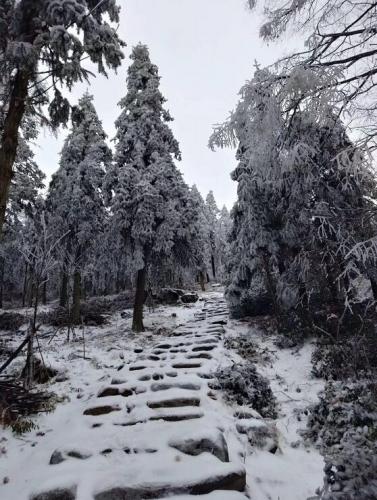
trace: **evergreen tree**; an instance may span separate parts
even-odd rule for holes
[[[215,244],[217,249],[218,263],[218,274],[222,283],[228,280],[226,268],[228,262],[230,257],[229,252],[229,242],[232,226],[232,222],[229,211],[225,205],[224,205],[220,212],[217,223],[217,229],[215,237]]]
[[[282,327],[293,327],[291,319],[297,315],[298,325],[302,331],[302,321],[312,326],[315,313],[331,303],[339,313],[340,322],[351,314],[355,299],[354,276],[369,276],[374,287],[373,277],[369,271],[377,262],[376,244],[371,239],[373,231],[369,222],[370,205],[367,199],[376,188],[367,160],[350,141],[340,120],[329,109],[316,102],[309,102],[293,116],[285,111],[299,91],[301,82],[294,79],[281,81],[268,71],[257,69],[253,80],[242,89],[240,104],[228,123],[216,130],[213,140],[218,145],[233,144],[236,136],[238,143],[237,157],[240,162],[232,176],[238,183],[238,201],[233,212],[234,225],[230,253],[230,271],[232,278],[227,289],[227,297],[235,314],[258,314],[269,312],[272,307]]]
[[[217,258],[216,237],[217,224],[218,220],[219,210],[216,203],[214,196],[213,191],[210,191],[206,198],[206,212],[209,230],[209,243],[210,251],[211,267],[213,279],[216,279]]]
[[[47,206],[49,214],[49,224],[62,237],[66,235],[62,241],[64,245],[61,258],[62,277],[61,298],[61,305],[67,305],[68,270],[72,267],[74,280],[73,289],[73,304],[72,317],[74,322],[80,322],[81,272],[82,268],[93,248],[93,243],[99,235],[104,231],[106,218],[104,199],[101,189],[105,173],[111,161],[111,152],[105,141],[106,136],[93,104],[93,97],[86,93],[80,100],[78,106],[74,109],[71,130],[65,142],[61,155],[59,170],[55,173],[50,184],[47,202]]]
[[[159,89],[160,78],[157,67],[151,63],[147,47],[140,44],[134,48],[131,57],[133,61],[128,71],[127,88],[127,96],[119,102],[122,111],[116,123],[116,148],[115,161],[112,169],[106,177],[106,190],[111,196],[112,223],[122,236],[129,263],[136,272],[136,289],[133,320],[133,331],[143,331],[143,310],[148,268],[158,269],[168,260],[187,261],[190,246],[187,230],[182,223],[188,198],[188,190],[172,159],[180,159],[179,146],[168,125],[172,119],[169,113],[163,107],[165,100]]]
[[[106,67],[114,69],[120,66],[123,55],[121,51],[122,43],[117,34],[117,29],[108,23],[119,23],[119,8],[114,0],[2,0],[0,7],[0,60],[2,69],[0,77],[0,231],[1,234],[17,150],[19,133],[23,118],[27,110],[37,110],[36,116],[42,116],[47,104],[51,125],[55,127],[68,121],[70,106],[68,99],[61,94],[61,85],[65,85],[70,91],[74,83],[88,79],[90,74],[83,62],[89,58],[98,68],[99,73],[106,74]]]
[[[14,175],[10,185],[8,209],[6,215],[6,223],[13,225],[20,222],[20,217],[27,211],[32,208],[35,204],[40,190],[44,188],[44,183],[45,175],[39,168],[34,159],[34,154],[30,146],[30,142],[36,139],[38,135],[35,120],[30,117],[26,117],[19,138],[16,158],[14,166]]]
[[[211,255],[209,242],[210,240],[210,230],[207,211],[205,203],[196,185],[193,185],[191,189],[191,195],[193,202],[194,210],[197,222],[198,234],[197,261],[197,267],[196,272],[198,273],[199,281],[202,291],[205,291],[205,284],[208,280],[208,272]]]
[[[35,121],[29,116],[24,118],[22,130],[19,137],[16,160],[14,166],[14,175],[11,183],[3,236],[0,245],[0,308],[2,303],[4,289],[16,296],[20,291],[20,276],[25,275],[25,281],[29,282],[29,267],[17,250],[20,242],[19,237],[23,229],[25,217],[32,217],[35,211],[36,206],[40,204],[39,193],[44,187],[44,174],[39,168],[34,159],[34,154],[29,143],[37,138],[37,131],[35,127]]]

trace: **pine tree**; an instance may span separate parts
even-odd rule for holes
[[[189,244],[187,232],[182,223],[187,202],[188,190],[172,159],[180,159],[179,146],[168,125],[172,118],[164,108],[165,99],[159,89],[160,78],[157,67],[151,63],[147,47],[140,44],[134,48],[131,57],[133,61],[128,71],[127,86],[127,96],[119,102],[122,111],[116,123],[116,150],[114,166],[106,177],[106,191],[113,194],[111,201],[112,223],[122,236],[128,259],[136,273],[136,288],[133,321],[133,331],[140,331],[144,330],[143,313],[148,267],[158,268],[169,259],[187,260]]]
[[[236,314],[267,313],[271,304],[282,328],[312,326],[315,313],[331,302],[338,312],[341,322],[349,314],[355,318],[352,307],[356,300],[353,282],[356,276],[369,276],[373,286],[373,277],[369,271],[377,263],[377,249],[368,215],[371,207],[368,198],[377,189],[367,160],[350,141],[340,120],[328,107],[316,102],[306,102],[293,116],[285,111],[300,91],[301,80],[294,78],[282,81],[266,70],[257,70],[253,80],[242,89],[240,104],[228,123],[216,130],[213,140],[219,145],[238,143],[237,157],[239,164],[231,176],[238,182],[238,200],[233,213],[234,226],[232,233],[230,273],[232,278],[227,290],[227,296]],[[292,318],[298,318],[295,326]]]
[[[213,191],[210,191],[206,198],[206,211],[208,223],[209,231],[209,241],[210,251],[211,267],[213,279],[217,280],[216,279],[217,258],[216,237],[217,224],[218,220],[219,210],[216,203],[214,196]]]
[[[93,97],[86,93],[80,100],[73,113],[72,128],[65,142],[61,155],[59,170],[54,175],[51,181],[47,201],[49,216],[49,225],[57,231],[61,237],[66,235],[63,240],[64,246],[61,259],[62,282],[61,297],[61,305],[66,305],[69,267],[73,268],[73,303],[72,318],[75,323],[80,321],[81,273],[82,268],[92,248],[93,243],[105,228],[106,213],[102,188],[103,179],[112,157],[111,152],[105,141],[106,136],[93,104]]]
[[[34,154],[29,143],[38,136],[34,121],[30,116],[24,118],[22,130],[19,137],[16,160],[14,166],[14,172],[9,193],[9,202],[7,208],[3,235],[0,245],[0,307],[1,307],[4,289],[18,293],[20,286],[20,276],[26,274],[25,278],[28,282],[28,267],[17,251],[20,232],[22,232],[25,218],[31,217],[40,201],[39,197],[40,190],[44,188],[44,182],[45,175],[39,168],[34,159]]]
[[[193,202],[196,220],[197,220],[198,241],[197,252],[197,270],[199,281],[202,291],[205,291],[205,285],[208,280],[207,278],[211,255],[209,242],[210,240],[210,230],[207,211],[205,203],[196,185],[193,185],[191,189],[191,195]]]
[[[230,257],[229,252],[229,242],[232,226],[232,222],[230,214],[226,206],[224,205],[220,212],[218,219],[217,225],[217,229],[215,237],[215,244],[217,249],[218,261],[218,271],[219,277],[223,283],[228,280],[227,272],[226,267]]]
[[[121,51],[122,43],[117,34],[117,29],[108,23],[119,23],[119,8],[114,0],[99,1],[95,0],[2,0],[0,7],[0,59],[2,71],[0,77],[0,234],[3,226],[8,195],[17,151],[19,133],[22,121],[27,110],[37,109],[39,117],[43,114],[44,108],[48,107],[51,126],[56,127],[61,123],[67,123],[69,117],[70,105],[68,99],[61,94],[61,85],[66,86],[70,91],[74,83],[88,79],[91,73],[86,69],[84,61],[89,58],[98,68],[99,73],[106,74],[106,67],[114,69],[120,66],[123,55]]]
[[[30,142],[35,140],[38,135],[35,120],[28,116],[23,123],[22,131],[19,135],[17,153],[14,168],[14,175],[10,186],[8,207],[6,215],[6,223],[12,225],[19,222],[20,217],[27,211],[32,208],[35,204],[40,190],[44,188],[44,183],[45,175],[39,168],[34,159],[34,154],[30,146]]]

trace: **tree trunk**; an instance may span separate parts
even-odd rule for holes
[[[68,276],[65,270],[63,269],[61,273],[61,279],[60,294],[59,303],[60,307],[66,307],[68,302]]]
[[[281,318],[281,313],[277,298],[276,287],[275,281],[272,275],[270,264],[270,259],[266,252],[262,251],[261,254],[264,269],[265,273],[265,279],[266,287],[267,291],[271,298],[274,310],[274,314],[277,318]]]
[[[201,271],[200,270],[199,277],[199,281],[201,288],[201,289],[204,293],[205,289],[205,280],[204,273]]]
[[[30,77],[29,72],[18,70],[14,81],[9,103],[8,111],[5,118],[1,136],[0,151],[0,237],[2,234],[2,230],[5,219],[6,208],[8,199],[9,189],[13,173],[13,166],[16,158],[18,143],[18,136],[21,123],[25,110],[25,102],[28,95],[28,86]]]
[[[374,278],[370,278],[370,280],[373,296],[375,301],[376,299],[377,301],[377,282]]]
[[[47,278],[46,278],[43,284],[42,295],[42,301],[43,305],[46,305],[47,303]]]
[[[327,275],[326,277],[332,301],[337,307],[341,306],[341,303],[339,299],[339,291],[337,285],[336,275],[329,265],[326,265],[326,269]]]
[[[4,283],[5,263],[5,259],[2,257],[0,257],[0,309],[3,308],[3,299]]]
[[[29,272],[28,289],[28,298],[27,303],[28,301],[28,307],[33,307],[33,301],[35,294],[35,276],[34,269],[32,266],[30,273]]]
[[[24,385],[25,389],[29,390],[32,386],[34,378],[34,339],[37,332],[37,318],[39,302],[39,298],[40,280],[39,276],[35,276],[35,283],[33,280],[33,289],[35,290],[33,310],[33,315],[30,321],[30,327],[28,347],[27,352],[27,356],[25,368],[25,376]]]
[[[22,307],[25,307],[26,301],[27,290],[28,280],[28,263],[25,263],[25,269],[23,286],[22,301]]]
[[[81,274],[79,270],[74,271],[73,295],[72,312],[72,323],[75,324],[79,324],[81,319],[80,315],[81,297]]]
[[[145,297],[145,290],[147,270],[146,264],[143,269],[138,270],[137,274],[136,287],[133,315],[132,330],[136,332],[140,332],[144,331],[143,318],[143,308]]]
[[[212,269],[213,279],[216,280],[216,276],[215,259],[213,253],[211,256],[211,263]]]

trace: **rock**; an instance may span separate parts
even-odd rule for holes
[[[241,420],[236,424],[237,431],[242,434],[246,434],[248,438],[249,443],[254,447],[274,453],[279,449],[278,434],[276,427],[273,425],[269,424],[257,419]]]
[[[69,377],[67,373],[65,372],[60,372],[62,373],[58,373],[55,378],[55,382],[63,382],[69,380]]]
[[[179,300],[180,297],[184,294],[183,290],[170,288],[164,288],[162,289],[161,289],[157,297],[157,301],[163,304],[176,304]]]
[[[92,455],[89,453],[81,452],[77,450],[71,450],[67,452],[66,451],[66,455],[71,458],[75,458],[81,460],[85,460],[91,457]]]
[[[121,312],[121,318],[125,319],[129,319],[132,318],[132,312],[128,311],[125,311]]]
[[[73,458],[81,460],[83,460],[87,459],[91,457],[91,455],[92,454],[83,452],[76,450],[71,450],[65,451],[56,449],[53,453],[50,459],[50,465],[55,465],[59,464],[63,462],[68,458]]]
[[[115,387],[107,387],[99,392],[97,396],[99,398],[111,396],[115,396],[120,394],[120,392],[119,388]]]
[[[71,488],[59,488],[45,492],[34,495],[30,497],[30,500],[76,500],[76,494],[77,488],[73,487]]]
[[[238,491],[243,492],[246,485],[246,474],[244,469],[240,469],[232,472],[226,472],[210,477],[180,486],[159,486],[155,485],[135,487],[119,487],[97,493],[94,498],[96,500],[141,500],[150,499],[182,494],[199,495],[205,495],[217,490]]]
[[[211,453],[223,462],[229,462],[229,457],[227,444],[222,433],[219,433],[217,439],[208,438],[193,438],[180,441],[172,441],[168,445],[188,455],[195,456],[205,452]]]
[[[187,382],[189,383],[181,383],[177,382],[179,383],[153,383],[150,388],[152,392],[156,392],[168,390],[173,388],[177,388],[185,390],[195,390],[195,391],[199,390],[201,386],[198,384]]]
[[[227,320],[223,319],[219,320],[214,320],[210,322],[210,324],[215,325],[225,325],[227,324]]]
[[[50,459],[50,465],[56,465],[62,463],[65,459],[62,452],[58,450],[55,450],[52,455]]]
[[[185,363],[181,362],[183,363],[177,363],[172,365],[173,368],[178,369],[184,369],[195,368],[199,368],[201,367],[201,363],[192,363],[194,362]]]
[[[187,293],[183,295],[180,297],[182,302],[186,304],[191,303],[196,303],[199,299],[199,297],[197,293],[193,292],[189,293]]]
[[[161,414],[153,416],[150,419],[151,421],[162,420],[166,422],[177,422],[189,420],[198,419],[203,417],[203,413],[188,413],[186,414],[176,414],[178,415],[171,414],[167,414],[165,415]]]
[[[100,406],[86,409],[83,414],[86,415],[95,416],[102,415],[110,413],[114,411],[120,411],[120,407],[116,406],[106,405],[102,406]]]
[[[165,400],[148,402],[147,404],[149,408],[153,409],[164,408],[172,408],[192,406],[196,407],[200,405],[200,398],[192,397],[182,397],[178,398],[168,399]]]

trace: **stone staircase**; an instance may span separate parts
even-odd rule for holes
[[[77,429],[73,421],[65,446],[54,450],[39,491],[30,495],[29,500],[137,500],[166,498],[185,500],[193,496],[215,500],[245,500],[246,476],[241,457],[228,444],[229,425],[236,428],[237,420],[224,414],[224,404],[208,385],[223,353],[222,338],[228,314],[224,299],[207,299],[194,318],[168,336],[156,338],[152,345],[135,348],[136,360],[114,371],[112,380],[99,389],[96,398],[87,402],[81,417],[83,421]]]

